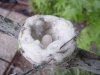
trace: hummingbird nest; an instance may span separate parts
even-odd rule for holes
[[[68,57],[74,52],[75,48],[75,42],[72,38],[76,36],[75,30],[72,23],[69,21],[62,18],[49,15],[36,15],[28,18],[23,26],[20,31],[18,40],[19,44],[19,46],[22,50],[21,51],[22,55],[31,63],[37,65],[39,65],[43,63],[44,62],[48,62],[49,60],[51,64],[56,62],[57,63],[61,62],[65,57]]]

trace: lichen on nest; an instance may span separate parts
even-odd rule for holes
[[[21,28],[24,28],[20,31],[19,35],[19,39],[18,39],[20,47],[24,52],[25,53],[22,53],[25,58],[33,64],[39,65],[52,59],[54,59],[51,61],[61,62],[64,58],[69,56],[74,52],[75,48],[75,43],[73,39],[76,35],[73,25],[70,21],[65,20],[65,19],[49,15],[34,15],[36,16],[29,17],[26,21],[23,27]]]

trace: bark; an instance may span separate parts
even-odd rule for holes
[[[76,56],[65,64],[63,61],[62,63],[64,63],[65,67],[68,69],[74,67],[79,67],[81,69],[85,70],[98,74],[100,74],[100,56],[99,56],[95,54],[79,48],[76,48],[78,49],[74,51],[78,51],[77,52]]]
[[[72,54],[71,59],[69,56],[69,62],[68,60],[62,61],[62,66],[66,67],[66,69],[68,69],[74,67],[78,67],[85,70],[95,73],[100,74],[100,56],[99,56],[95,54],[78,48],[77,47],[74,54]],[[14,22],[8,19],[3,17],[4,16],[0,16],[0,31],[14,37],[17,39],[18,38],[18,34],[20,30],[21,27],[22,26],[17,23],[14,23]]]
[[[95,73],[100,74],[100,56],[96,55],[97,54],[91,53],[90,52],[80,49],[78,49],[78,55],[77,53],[79,61],[77,61],[78,67],[85,70],[90,71]]]
[[[11,36],[13,36],[17,39],[19,31],[20,31],[21,25],[19,25],[19,24],[14,22],[11,20],[0,15],[0,31],[5,33]]]

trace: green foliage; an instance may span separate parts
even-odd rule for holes
[[[34,13],[38,14],[53,15],[65,18],[65,19],[73,21],[77,23],[85,22],[86,23],[86,27],[82,30],[80,34],[77,38],[77,43],[78,47],[82,48],[86,50],[92,50],[92,46],[90,45],[94,44],[96,45],[96,49],[94,49],[98,52],[95,52],[100,54],[100,49],[99,51],[100,47],[100,20],[99,22],[100,18],[100,0],[29,0],[30,2],[31,7]],[[69,72],[68,70],[66,74],[63,75],[95,75],[91,73],[91,74],[88,72],[81,71],[75,70],[75,72],[77,71],[77,73],[73,74],[72,74],[71,69]],[[59,73],[58,71],[57,75],[61,75],[63,74],[59,74]]]

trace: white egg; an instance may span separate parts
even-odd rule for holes
[[[44,35],[41,41],[41,43],[44,47],[45,48],[53,41],[52,38],[52,36],[48,34]]]

